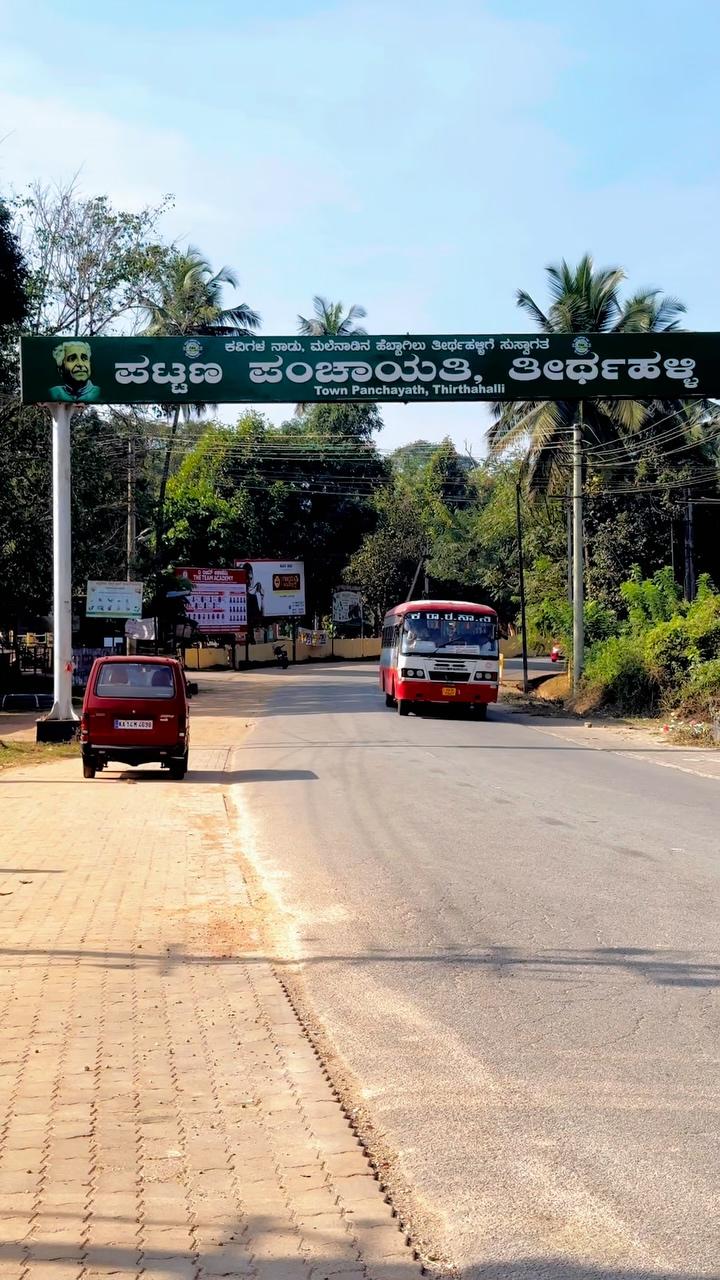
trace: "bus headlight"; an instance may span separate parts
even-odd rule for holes
[[[401,669],[401,678],[408,679],[423,679],[425,674],[423,670],[411,668]]]

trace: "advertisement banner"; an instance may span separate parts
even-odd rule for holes
[[[328,633],[323,630],[312,630],[304,628],[298,628],[298,639],[300,643],[308,647],[316,648],[328,646],[330,640]]]
[[[186,600],[185,612],[197,625],[198,631],[204,634],[227,633],[235,635],[239,632],[244,634],[247,623],[247,592],[246,575],[241,569],[193,568],[176,569],[176,576],[190,581],[194,585]]]
[[[272,560],[238,560],[234,562],[236,568],[244,571],[247,576],[247,594],[248,622],[251,629],[262,625],[265,620],[289,617],[302,617],[306,612],[304,562]]]
[[[355,589],[339,588],[333,594],[333,607],[332,614],[334,623],[340,624],[362,626],[363,607],[362,594]]]
[[[87,618],[138,618],[142,617],[143,591],[143,582],[131,581],[109,581],[87,580],[86,612]]]
[[[720,333],[663,332],[631,334],[604,334],[293,337],[95,337],[91,339],[48,337],[22,338],[21,345],[23,403],[131,404],[242,403],[304,403],[338,401],[576,400],[592,396],[677,400],[691,396],[720,397]]]

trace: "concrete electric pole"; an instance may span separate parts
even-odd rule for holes
[[[54,699],[52,708],[47,717],[37,722],[37,741],[69,741],[77,731],[77,718],[72,706],[73,657],[72,648],[72,572],[71,549],[71,464],[70,425],[75,406],[71,404],[55,403],[48,406],[52,418],[53,530],[53,655]]]

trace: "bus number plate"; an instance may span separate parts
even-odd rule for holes
[[[454,686],[442,686],[442,695],[450,697],[455,696],[457,692],[457,688]]]

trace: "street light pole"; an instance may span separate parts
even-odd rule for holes
[[[75,405],[57,402],[48,406],[52,417],[53,537],[53,653],[54,697],[53,706],[47,717],[37,722],[37,741],[67,741],[74,736],[77,728],[77,719],[72,706],[72,573],[71,550],[71,465],[70,424]]]
[[[519,574],[520,607],[521,613],[522,658],[523,670],[523,692],[528,693],[528,659],[524,573],[524,560],[522,534],[521,505],[521,485],[519,479],[516,485],[516,516]]]
[[[583,614],[584,586],[583,512],[582,491],[583,405],[581,401],[573,425],[573,689],[576,690],[582,673],[584,660],[584,618]]]

